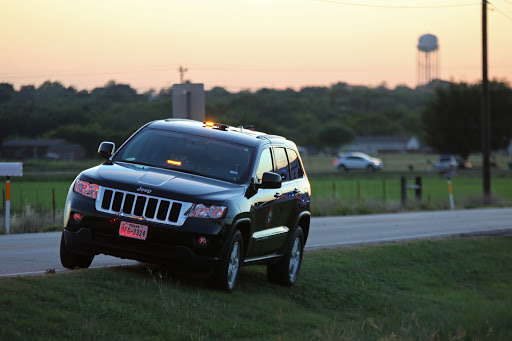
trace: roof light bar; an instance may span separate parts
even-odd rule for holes
[[[208,121],[204,121],[203,123],[203,127],[215,129],[226,131],[229,126],[228,125],[216,123]]]

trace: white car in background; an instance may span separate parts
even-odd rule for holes
[[[341,171],[345,171],[357,169],[358,170],[362,170],[373,171],[382,169],[383,164],[381,159],[373,157],[363,153],[345,153],[340,156],[334,159],[333,162],[334,167]]]
[[[456,159],[453,155],[445,154],[441,154],[438,159],[434,164],[434,168],[439,172],[446,172],[450,171],[455,170],[458,168],[458,163]]]

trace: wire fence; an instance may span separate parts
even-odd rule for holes
[[[28,205],[33,209],[41,211],[58,211],[63,209],[64,207],[67,195],[67,190],[57,189],[51,188],[53,189],[45,189],[19,190],[11,192],[10,199],[10,207],[13,212],[19,212],[24,210]],[[2,191],[2,214],[5,214],[6,200],[6,193],[4,188]]]

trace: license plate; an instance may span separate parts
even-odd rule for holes
[[[119,235],[122,236],[143,240],[146,240],[147,236],[148,226],[131,223],[122,221],[120,225],[119,231]]]

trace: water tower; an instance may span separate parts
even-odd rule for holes
[[[438,40],[436,36],[431,34],[425,34],[420,36],[417,48],[418,48],[417,57],[417,81],[418,85],[425,85],[429,83],[435,79],[439,79],[439,49]]]

